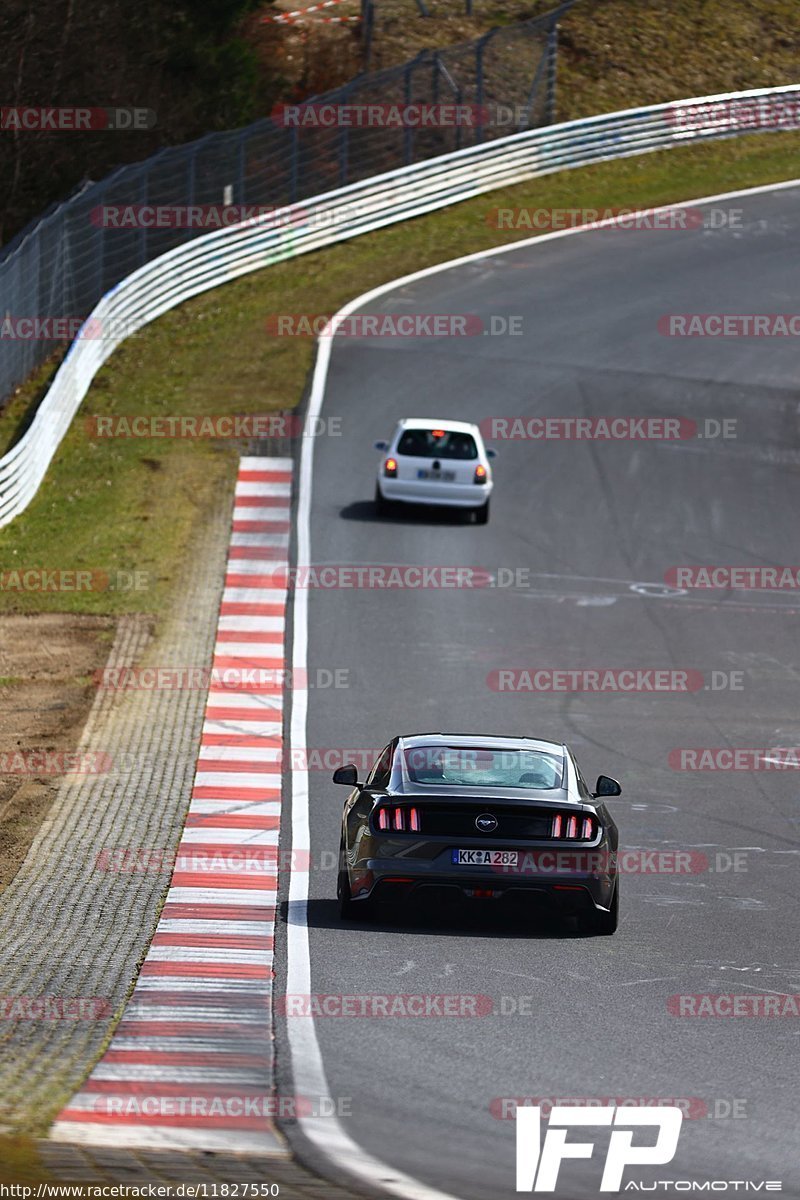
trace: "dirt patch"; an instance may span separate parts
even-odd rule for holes
[[[30,616],[7,615],[0,618],[0,891],[4,890],[16,874],[41,823],[45,819],[56,794],[63,756],[76,749],[96,691],[91,674],[106,663],[116,627],[113,618],[50,613]],[[50,756],[49,762],[40,758],[43,752]]]

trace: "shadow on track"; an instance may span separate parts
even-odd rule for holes
[[[442,907],[435,913],[422,910],[421,906],[410,905],[401,909],[388,903],[378,906],[370,921],[343,921],[339,915],[337,901],[333,899],[312,899],[307,902],[307,924],[312,929],[339,929],[356,933],[392,933],[439,937],[443,936],[492,938],[509,937],[542,940],[563,940],[583,936],[575,931],[571,920],[520,909],[500,909],[478,911],[465,904]],[[294,906],[284,901],[279,907],[284,923],[290,923]],[[303,920],[299,911],[293,922]]]
[[[443,507],[404,504],[379,515],[372,501],[365,500],[351,503],[340,510],[340,518],[345,520],[379,524],[389,524],[465,526],[471,523],[471,510],[466,510]]]

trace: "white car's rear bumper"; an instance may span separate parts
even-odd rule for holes
[[[388,501],[461,508],[476,508],[486,503],[493,489],[492,481],[482,485],[470,484],[437,483],[424,480],[400,480],[380,476],[378,482],[378,486],[383,497]]]

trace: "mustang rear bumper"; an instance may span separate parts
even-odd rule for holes
[[[432,861],[401,857],[363,859],[350,872],[351,891],[354,900],[374,898],[402,900],[414,898],[424,902],[427,893],[431,900],[434,893],[469,898],[477,892],[479,896],[488,899],[529,901],[566,911],[579,911],[591,905],[599,909],[609,909],[613,895],[616,870],[580,870],[580,853],[574,865],[565,871],[554,854],[553,870],[548,870],[549,862],[545,851],[532,866],[523,860],[522,870],[500,867],[456,866],[442,861],[442,855]],[[596,850],[584,854],[596,856],[602,868],[608,865],[608,853]]]

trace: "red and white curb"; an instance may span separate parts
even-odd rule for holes
[[[276,684],[258,688],[247,668],[283,669],[292,468],[292,459],[242,458],[237,479],[232,533],[212,666],[225,671],[225,687],[211,682],[192,796],[165,905],[133,993],[105,1055],[57,1119],[49,1135],[55,1140],[92,1144],[285,1154],[283,1143],[276,1134],[271,1009],[283,737],[283,687]]]

